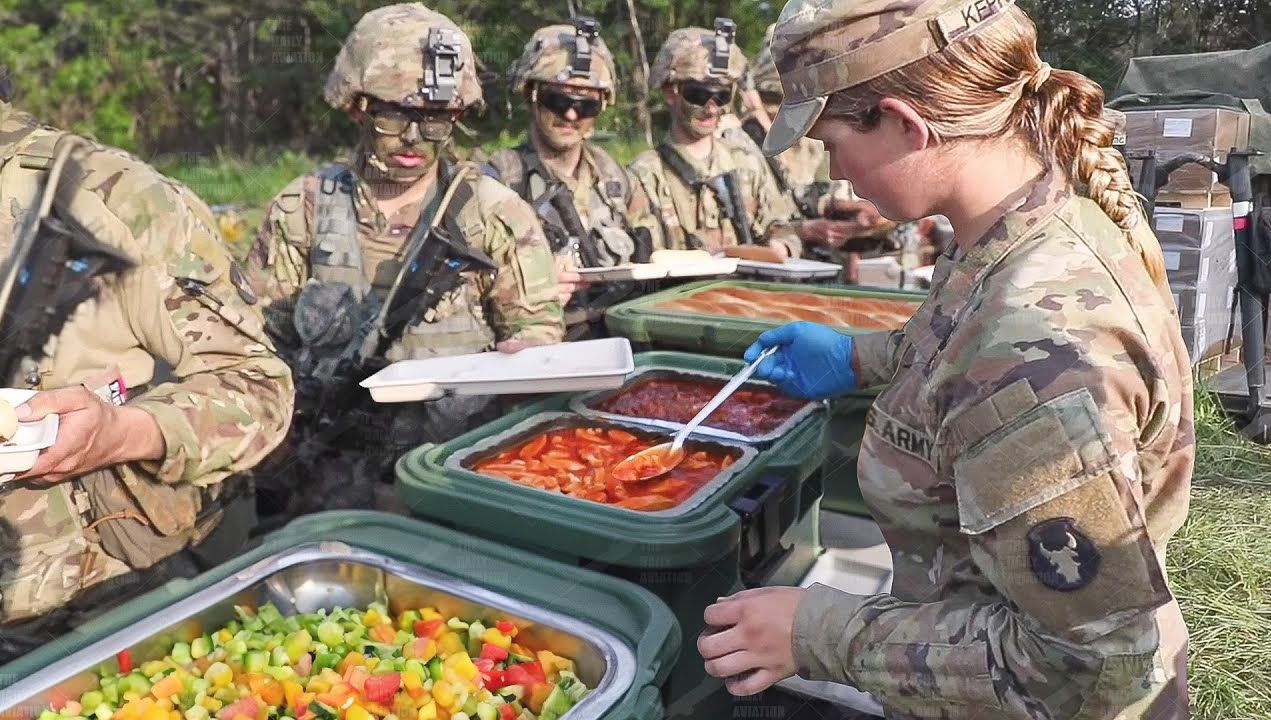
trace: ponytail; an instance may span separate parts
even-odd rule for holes
[[[1049,66],[1043,64],[1035,76],[1039,81],[1027,87],[1022,110],[1017,117],[1017,125],[1043,157],[1065,169],[1083,194],[1095,202],[1124,232],[1129,246],[1138,253],[1149,275],[1158,286],[1165,286],[1167,278],[1162,252],[1133,187],[1123,157],[1111,144],[1115,129],[1112,123],[1103,118],[1103,92],[1097,84],[1081,74],[1062,70],[1048,71]]]

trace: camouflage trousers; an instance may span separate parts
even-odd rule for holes
[[[408,509],[397,500],[394,490],[396,462],[404,455],[423,444],[445,442],[498,417],[501,405],[489,396],[448,396],[434,401],[379,406],[364,427],[355,428],[340,438],[338,445],[328,445],[306,434],[306,428],[293,428],[287,444],[255,470],[255,477],[261,520],[259,532],[269,532],[300,516],[328,510],[369,509],[405,514]]]

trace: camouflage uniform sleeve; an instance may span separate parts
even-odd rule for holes
[[[946,566],[935,553],[932,578],[966,575],[966,591],[936,602],[910,602],[888,594],[858,596],[815,585],[798,608],[795,626],[795,656],[806,677],[848,682],[877,696],[885,706],[902,712],[937,701],[961,708],[992,708],[999,715],[1026,718],[1159,717],[1147,704],[1172,701],[1158,695],[1164,673],[1160,653],[1168,626],[1158,624],[1156,610],[1174,601],[1163,576],[1163,543],[1182,521],[1173,509],[1157,508],[1153,519],[1143,492],[1190,474],[1190,376],[1170,358],[1166,340],[1164,320],[1147,334],[1133,304],[1118,296],[1116,281],[1088,283],[1077,292],[1061,283],[1102,271],[1089,265],[1064,267],[1063,256],[1000,280],[1005,290],[987,297],[975,312],[984,319],[971,333],[953,338],[946,347],[956,358],[931,393],[950,408],[938,417],[937,464],[951,476],[957,492],[957,516],[949,520],[969,545],[973,566]],[[1058,283],[1036,282],[1042,276],[1061,278]]]
[[[888,383],[896,373],[899,362],[904,334],[903,330],[889,330],[858,335],[853,338],[853,354],[857,365],[858,387],[868,388]]]
[[[752,223],[752,232],[756,238],[761,238],[768,243],[775,242],[785,245],[792,258],[802,257],[802,243],[791,220],[798,215],[792,199],[781,191],[771,169],[761,157],[748,156],[749,171],[752,195],[755,199],[755,211]]]
[[[254,290],[265,304],[294,295],[307,281],[309,274],[308,254],[312,238],[311,222],[314,210],[313,178],[307,175],[295,179],[273,198],[268,205],[247,257],[247,269]]]
[[[148,388],[127,403],[150,413],[156,420],[166,443],[166,456],[160,461],[134,464],[139,471],[164,483],[188,482],[204,486],[253,467],[282,441],[292,415],[294,390],[289,369],[274,353],[249,284],[216,230],[210,209],[190,192],[137,161],[106,150],[97,150],[82,159],[86,174],[79,186],[100,188],[94,193],[77,193],[66,209],[97,237],[116,237],[139,264],[123,278],[122,286],[130,324],[142,348],[172,365],[175,380]]]
[[[558,298],[558,285],[553,255],[540,223],[532,208],[510,190],[488,177],[482,176],[476,194],[495,197],[485,228],[485,250],[499,268],[492,282],[483,287],[492,327],[500,341],[514,339],[533,345],[551,344],[562,341],[564,336],[563,310]]]
[[[627,219],[633,230],[645,229],[649,232],[653,250],[661,249],[666,247],[665,240],[660,223],[654,214],[651,201],[647,192],[638,177],[628,169],[624,169],[628,177],[630,189],[626,210]]]

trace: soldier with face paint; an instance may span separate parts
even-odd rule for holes
[[[493,351],[514,352],[526,346],[555,343],[563,338],[562,298],[551,251],[535,212],[511,190],[481,173],[478,165],[450,160],[449,142],[462,113],[484,102],[469,38],[450,19],[415,2],[374,9],[359,20],[339,52],[323,93],[328,104],[353,118],[360,135],[352,160],[325,166],[294,180],[272,200],[249,255],[249,265],[264,300],[271,303],[271,327],[285,348],[329,330],[300,327],[287,313],[299,301],[324,293],[365,303],[384,299],[398,278],[408,239],[417,223],[433,221],[433,231],[483,256],[492,267],[468,266],[434,306],[407,320],[397,337],[386,338],[383,362]],[[263,471],[260,483],[290,503],[283,515],[337,506],[364,507],[391,500],[392,465],[403,452],[422,443],[449,439],[499,413],[493,398],[461,396],[402,406],[337,408],[352,427],[331,445],[316,446],[311,436],[296,438],[298,456],[279,459],[282,467]],[[343,314],[319,310],[295,315],[302,323],[314,319],[334,324]]]
[[[497,151],[483,170],[511,188],[539,211],[547,232],[559,238],[558,273],[563,283],[578,284],[577,266],[609,267],[634,262],[647,262],[654,247],[660,245],[661,230],[641,185],[601,147],[588,141],[600,114],[614,102],[616,77],[613,59],[592,18],[578,17],[569,24],[552,25],[536,31],[509,72],[510,91],[524,98],[532,111],[528,136],[521,146]],[[576,294],[565,312],[569,339],[579,339],[600,331],[605,308],[625,299],[636,290],[634,284],[598,286]],[[571,210],[559,202],[569,203],[579,227],[561,216]]]
[[[669,137],[658,148],[639,155],[630,166],[650,199],[662,229],[664,246],[671,249],[704,249],[712,251],[749,242],[773,248],[780,257],[800,257],[803,247],[791,218],[797,213],[790,199],[780,191],[762,157],[743,145],[721,141],[717,136],[721,119],[732,102],[747,62],[733,40],[732,21],[718,17],[714,31],[701,28],[682,28],[671,33],[653,62],[650,73],[650,89],[660,90],[672,116]],[[715,178],[731,177],[738,197],[732,199],[740,211],[732,214],[717,188],[722,184]]]
[[[955,241],[937,261],[930,295],[903,330],[850,337],[818,324],[794,323],[763,334],[745,357],[780,348],[755,374],[800,397],[829,397],[857,388],[885,385],[868,418],[859,461],[860,490],[890,547],[894,574],[890,592],[857,596],[820,585],[743,592],[706,609],[705,622],[717,629],[698,641],[707,669],[740,694],[754,693],[791,674],[850,684],[879,698],[888,718],[1065,719],[1171,720],[1188,717],[1186,627],[1165,575],[1167,545],[1185,520],[1195,453],[1192,376],[1159,246],[1130,183],[1097,83],[1074,72],[1053,69],[1037,55],[1035,26],[1010,0],[791,0],[778,21],[772,48],[786,93],[764,145],[774,155],[805,134],[826,143],[833,171],[895,221],[945,214],[955,229]]]

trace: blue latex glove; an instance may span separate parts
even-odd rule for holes
[[[804,399],[825,399],[846,393],[856,388],[857,381],[852,364],[852,338],[821,324],[802,321],[787,324],[764,333],[746,351],[744,357],[747,362],[752,362],[765,350],[773,346],[781,346],[778,351],[758,366],[753,377],[769,381],[786,394]]]

